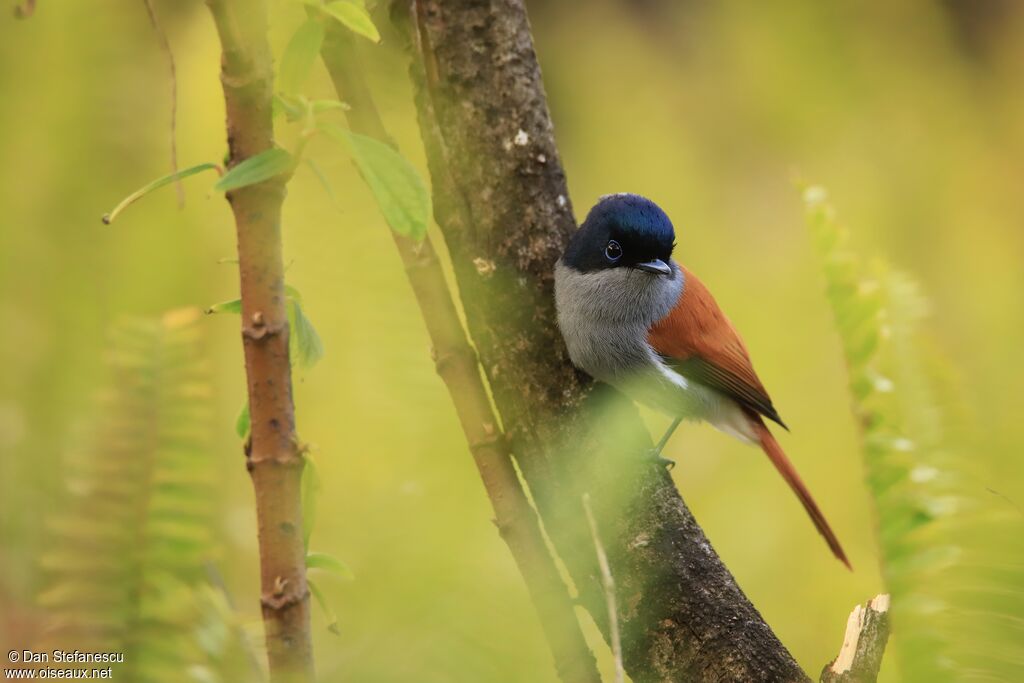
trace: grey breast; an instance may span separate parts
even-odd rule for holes
[[[683,288],[683,276],[677,265],[672,261],[673,273],[671,278],[659,277],[629,268],[612,268],[586,273],[578,271],[559,261],[555,268],[555,291],[558,322],[574,364],[595,378],[616,385],[658,368],[660,362],[647,342],[647,332],[651,325],[667,315],[678,300]]]

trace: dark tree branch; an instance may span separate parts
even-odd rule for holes
[[[585,607],[609,637],[603,592],[587,525],[577,502],[584,491],[590,491],[616,583],[625,668],[634,681],[805,681],[806,676],[741,591],[711,547],[664,470],[650,465],[642,455],[652,444],[634,409],[613,391],[596,388],[570,365],[555,323],[552,270],[575,225],[522,0],[396,0],[394,15],[409,41],[420,122],[433,180],[435,214],[449,247],[469,327],[516,458],[532,492],[549,533],[577,585]]]
[[[875,597],[864,606],[857,605],[850,615],[844,637],[843,646],[835,659],[823,669],[820,679],[821,683],[873,683],[877,679],[888,638],[890,633],[889,595],[883,594]]]
[[[242,334],[252,432],[246,447],[246,462],[254,487],[260,550],[262,607],[271,682],[313,681],[313,668],[309,600],[302,533],[301,480],[305,459],[295,431],[290,365],[280,218],[286,180],[282,176],[226,193],[236,222],[240,277]],[[222,83],[226,108],[229,167],[273,147],[272,100],[273,73],[264,0],[207,0],[222,47]]]
[[[551,649],[560,678],[567,683],[601,683],[596,663],[582,633],[565,585],[548,550],[536,515],[523,490],[482,380],[475,353],[466,337],[434,247],[429,237],[418,243],[407,237],[391,232],[432,342],[437,370],[447,387],[494,511],[496,524],[523,577]],[[351,130],[395,146],[383,125],[361,70],[352,36],[345,28],[331,24],[320,53],[333,81],[339,99],[351,105],[346,114]]]

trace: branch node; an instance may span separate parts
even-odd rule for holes
[[[285,324],[267,325],[260,312],[256,312],[253,316],[253,320],[252,324],[243,326],[242,331],[243,336],[246,340],[257,341],[262,341],[279,334],[283,332],[286,328]]]
[[[264,457],[258,458],[249,457],[247,461],[247,468],[250,473],[258,466],[266,464],[276,467],[282,468],[301,469],[305,464],[305,459],[301,452],[298,453],[292,450],[286,450],[272,453]]]
[[[305,456],[311,452],[312,448],[309,443],[304,442],[300,440],[297,434],[293,434],[292,443],[294,451],[294,455],[299,458],[304,460]]]
[[[481,451],[496,447],[503,450],[506,442],[504,434],[495,430],[494,426],[489,423],[485,423],[484,430],[490,432],[483,436],[475,439],[469,442],[469,449],[474,456],[480,457]]]
[[[261,605],[266,609],[277,611],[283,610],[288,607],[300,604],[305,600],[308,595],[308,591],[304,590],[295,590],[291,581],[285,578],[279,576],[274,579],[273,591],[269,594],[264,593],[261,597]]]
[[[245,69],[244,73],[234,74],[230,74],[225,71],[221,71],[221,80],[223,88],[229,88],[236,91],[245,89],[251,87],[263,86],[267,80],[262,76],[251,65]]]
[[[451,367],[456,365],[461,362],[475,366],[477,362],[477,358],[476,354],[468,344],[463,345],[458,345],[440,352],[436,348],[432,348],[431,352],[435,365],[435,369],[438,374],[443,376],[446,371]]]
[[[425,238],[422,242],[418,242],[407,240],[412,243],[409,248],[412,258],[405,259],[403,263],[404,270],[410,274],[419,271],[439,267],[439,263],[435,254],[432,249],[427,248],[428,242]]]
[[[478,274],[484,278],[488,278],[493,275],[497,268],[496,263],[492,260],[481,257],[477,257],[472,260],[472,262]]]

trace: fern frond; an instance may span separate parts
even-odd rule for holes
[[[67,459],[64,473],[67,489],[65,510],[55,513],[49,522],[52,544],[38,559],[47,581],[38,601],[52,617],[54,646],[124,652],[124,663],[115,665],[114,678],[127,681],[181,681],[185,671],[198,666],[207,675],[216,659],[200,636],[211,630],[204,564],[213,553],[212,527],[214,471],[207,446],[212,406],[207,364],[201,351],[198,310],[171,311],[159,319],[126,319],[111,330],[108,355],[111,379],[109,389],[99,396],[90,445]]]
[[[999,535],[1022,538],[1022,519],[996,509],[973,471],[975,467],[950,444],[945,407],[937,399],[933,384],[936,356],[920,330],[929,308],[915,281],[882,262],[866,262],[848,246],[848,233],[839,225],[823,188],[810,186],[804,193],[807,221],[824,270],[827,299],[833,311],[848,370],[853,412],[861,430],[867,482],[876,510],[883,577],[892,596],[894,639],[904,680],[936,682],[1009,676],[1014,661],[1024,658],[1024,625],[1018,620],[1020,600],[1007,599],[1024,587],[1024,565],[1018,544],[1009,549]],[[1012,555],[1008,570],[1004,556]]]

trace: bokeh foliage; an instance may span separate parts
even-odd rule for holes
[[[113,665],[113,677],[142,682],[238,680],[228,663],[239,648],[237,621],[225,598],[210,581],[216,550],[212,528],[215,489],[210,449],[212,388],[209,381],[209,363],[201,351],[198,309],[180,309],[156,319],[131,318],[114,325],[107,355],[111,377],[108,388],[99,395],[89,427],[65,462],[62,474],[66,492],[58,511],[48,514],[49,534],[37,562],[44,577],[38,603],[46,612],[50,627],[46,637],[51,647],[63,649],[68,642],[85,651],[122,653],[124,661]]]
[[[793,432],[779,436],[851,553],[857,572],[849,575],[830,558],[784,487],[757,453],[706,428],[683,428],[669,447],[679,487],[743,588],[808,671],[815,671],[836,652],[849,609],[881,589],[872,498],[863,484],[858,427],[850,417],[842,353],[791,183],[793,168],[828,185],[855,233],[855,250],[900,264],[928,293],[934,315],[921,324],[951,357],[938,392],[960,452],[979,482],[1018,504],[1024,499],[1021,346],[1024,342],[1024,231],[1024,196],[1018,191],[1024,147],[1024,9],[1011,2],[816,3],[683,2],[529,2],[558,138],[578,216],[602,193],[635,190],[656,199],[676,222],[680,258],[705,281],[743,334],[761,376]],[[0,642],[17,648],[39,641],[47,623],[32,597],[45,585],[37,561],[47,541],[43,519],[66,498],[59,473],[102,377],[106,329],[123,314],[150,316],[184,305],[204,307],[237,296],[234,244],[230,213],[206,173],[185,181],[186,206],[179,210],[170,187],[152,194],[105,228],[98,219],[129,191],[168,172],[169,100],[166,65],[143,8],[43,2],[29,21],[0,20],[0,321]],[[339,636],[328,633],[323,615],[314,613],[319,668],[325,680],[510,681],[555,679],[521,581],[490,521],[487,503],[443,387],[433,371],[425,335],[384,221],[355,168],[336,145],[316,144],[306,155],[332,187],[332,200],[309,165],[299,165],[284,208],[288,275],[324,342],[325,354],[315,371],[295,377],[299,434],[313,447],[323,481],[314,546],[351,564],[356,582],[323,582],[322,590],[337,610]],[[236,317],[203,317],[214,391],[211,463],[217,483],[212,527],[227,585],[244,617],[258,619],[255,540],[251,489],[232,425],[245,394]],[[224,148],[217,39],[200,0],[154,0],[178,61],[178,138],[181,167],[221,158]],[[360,45],[387,127],[421,172],[424,167],[399,42],[378,16],[383,41]],[[976,589],[1003,578],[1010,559],[953,575],[961,603],[980,611],[1015,605],[1020,586],[998,599]],[[306,15],[299,2],[271,2],[274,51],[280,56]],[[303,89],[312,102],[333,97],[327,74],[315,62]],[[1002,526],[967,534],[989,548],[1012,545]],[[280,143],[292,150],[301,131],[281,123]],[[893,658],[882,673],[894,681],[901,668]]]
[[[804,191],[807,219],[824,269],[827,297],[834,314],[848,369],[853,412],[861,431],[867,483],[875,505],[882,572],[887,590],[891,592],[895,651],[905,681],[1011,680],[1024,660],[1024,549],[1005,545],[998,539],[1024,538],[1024,517],[991,489],[980,484],[972,463],[956,451],[947,433],[949,421],[933,387],[941,361],[920,330],[928,306],[915,281],[880,260],[868,263],[850,249],[848,232],[840,226],[823,187],[811,186]]]

